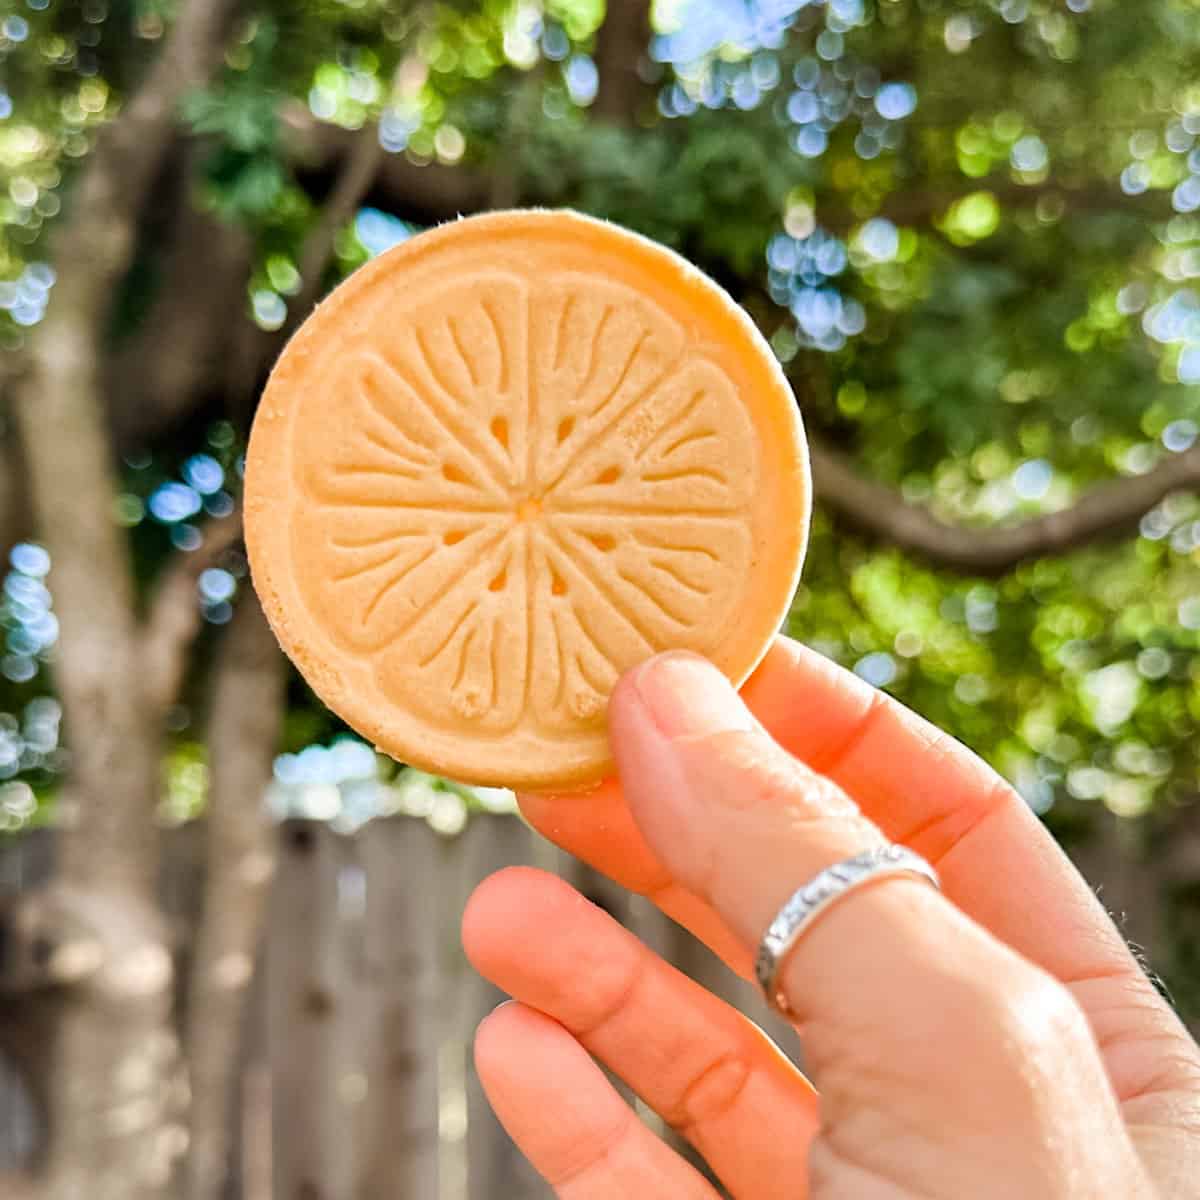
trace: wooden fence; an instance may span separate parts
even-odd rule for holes
[[[231,1200],[530,1200],[548,1195],[491,1115],[472,1068],[470,1048],[474,1027],[503,997],[471,971],[459,946],[458,921],[467,897],[477,882],[495,870],[513,863],[541,866],[562,874],[677,965],[748,1012],[789,1050],[795,1049],[791,1031],[767,1014],[756,994],[644,901],[631,897],[536,837],[515,816],[475,815],[460,835],[443,838],[421,820],[404,816],[374,821],[347,837],[318,822],[287,821],[279,827],[279,854],[263,948],[253,981],[241,1060]],[[169,835],[163,902],[184,927],[194,921],[202,877],[202,830],[188,826]],[[0,1067],[0,1173],[26,1161],[40,1142],[36,1116],[15,1076]],[[52,870],[50,836],[41,832],[0,847],[0,892],[37,885]]]

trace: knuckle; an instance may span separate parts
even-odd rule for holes
[[[864,709],[845,736],[836,744],[818,751],[809,761],[813,769],[827,774],[836,772],[846,766],[867,747],[878,723],[896,710],[893,702],[887,694],[877,689],[871,689]]]
[[[1019,1052],[1029,1055],[1058,1054],[1065,1050],[1072,1051],[1091,1041],[1091,1033],[1084,1013],[1070,992],[1054,979],[1039,970],[1033,969],[1015,986],[1005,991],[1000,1004],[1001,1026]]]
[[[683,1130],[720,1119],[734,1109],[745,1090],[752,1072],[743,1053],[730,1052],[721,1055],[702,1069],[685,1088],[669,1120],[674,1127]]]
[[[974,1030],[967,1035],[974,1073],[998,1102],[1034,1121],[1041,1119],[1047,1098],[1089,1074],[1088,1060],[1096,1057],[1094,1041],[1086,1016],[1068,989],[1036,967],[1027,966],[1001,976],[1003,984],[991,983],[980,1006]]]
[[[606,953],[586,955],[581,969],[576,971],[576,979],[572,986],[572,995],[579,995],[578,980],[583,978],[587,983],[587,1005],[568,1015],[566,1023],[575,1036],[586,1039],[594,1037],[599,1031],[625,1013],[633,1002],[643,982],[649,963],[649,957],[642,953],[616,957]]]

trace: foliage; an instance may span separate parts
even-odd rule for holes
[[[188,100],[181,115],[197,136],[199,202],[252,232],[258,256],[243,319],[277,328],[298,285],[299,249],[318,212],[282,133],[288,104],[349,130],[377,119],[388,152],[466,172],[511,172],[523,200],[574,206],[612,218],[683,250],[748,303],[797,381],[809,425],[857,457],[863,468],[951,521],[986,524],[1062,509],[1099,480],[1143,473],[1197,439],[1200,411],[1200,0],[758,0],[659,0],[648,118],[625,129],[592,118],[599,0],[390,4],[375,0],[262,0],[239,29],[217,86]],[[970,580],[849,536],[819,515],[792,630],[930,716],[998,764],[1061,832],[1084,830],[1101,804],[1153,836],[1161,815],[1193,800],[1200,761],[1200,516],[1194,496],[1173,496],[1144,519],[1139,538],[1022,566],[1000,581]],[[0,345],[18,348],[53,283],[44,238],[69,196],[74,166],[142,71],[164,28],[163,6],[131,0],[28,0],[0,22]],[[134,529],[144,578],[151,579],[169,548],[189,545],[196,520],[230,502],[244,428],[236,422],[153,445],[126,461],[119,519]],[[2,705],[18,715],[48,691],[52,646],[33,646],[10,577]],[[336,732],[295,684],[292,749]],[[0,776],[52,780],[55,748],[0,760]],[[220,623],[239,580],[230,571],[202,583],[207,617]],[[186,474],[197,453],[212,457],[223,478],[207,493]],[[152,223],[131,289],[150,287],[155,245]],[[369,249],[349,234],[339,246],[344,270],[362,261]],[[177,733],[189,739],[192,716],[180,714]]]

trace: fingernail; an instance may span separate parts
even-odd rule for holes
[[[752,716],[726,677],[706,660],[687,652],[668,652],[648,662],[636,673],[633,686],[659,732],[669,738],[701,736],[724,732],[749,731],[756,728]]]
[[[513,998],[506,998],[500,1002],[485,1016],[484,1021],[489,1020],[498,1014],[504,1009],[512,1005],[516,1002]]]

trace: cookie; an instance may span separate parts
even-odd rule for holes
[[[671,251],[615,226],[569,212],[513,211],[460,220],[415,237],[362,267],[325,300],[288,344],[270,378],[252,430],[245,473],[246,538],[254,582],[278,640],[318,695],[354,728],[396,759],[463,782],[531,789],[565,789],[599,780],[612,768],[605,728],[606,698],[622,672],[662,650],[683,647],[708,657],[737,685],[754,669],[787,613],[805,551],[811,492],[805,442],[795,400],[769,347],[741,309],[714,283]]]

